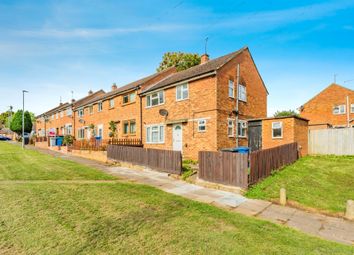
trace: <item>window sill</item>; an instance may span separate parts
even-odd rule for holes
[[[176,102],[186,101],[190,99],[188,98],[184,98],[186,99],[176,99]]]
[[[155,144],[166,144],[163,142],[146,142],[146,144],[154,145]]]
[[[272,137],[273,140],[279,140],[283,139],[283,137]]]
[[[160,104],[152,106],[146,106],[145,109],[153,108],[161,106],[165,104],[165,103],[161,104]]]
[[[107,110],[111,110],[116,108],[115,107],[111,107]]]
[[[125,106],[130,105],[136,103],[136,101],[133,102],[123,103],[122,102],[122,106]]]

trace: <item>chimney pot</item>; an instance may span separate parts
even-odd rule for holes
[[[74,103],[75,101],[75,99],[72,99],[71,102]]]
[[[90,90],[88,91],[88,95],[92,95],[94,93],[92,92],[94,91]]]
[[[113,83],[111,87],[111,90],[114,91],[118,88],[117,87],[116,83]]]
[[[203,64],[209,61],[209,55],[207,54],[203,54],[201,57],[201,64]]]

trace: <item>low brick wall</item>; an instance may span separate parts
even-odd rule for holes
[[[81,157],[85,158],[102,162],[106,163],[107,161],[107,152],[105,151],[99,151],[81,150],[73,150],[71,151],[72,155]]]
[[[35,147],[46,149],[48,149],[48,142],[35,142]]]

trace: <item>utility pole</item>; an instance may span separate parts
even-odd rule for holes
[[[24,135],[24,94],[29,92],[25,90],[22,90],[23,98],[23,107],[22,111],[23,109],[22,116],[22,149],[24,149],[25,142]]]

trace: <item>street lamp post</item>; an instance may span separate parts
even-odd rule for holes
[[[22,120],[22,149],[24,149],[25,142],[24,135],[24,94],[29,92],[25,90],[22,90],[23,98],[23,105]]]

